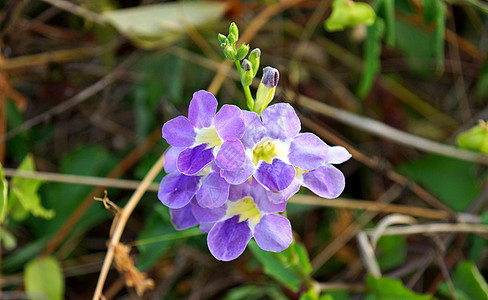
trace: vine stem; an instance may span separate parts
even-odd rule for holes
[[[250,91],[250,87],[243,84],[241,79],[241,84],[243,88],[246,98],[247,106],[250,111],[253,111],[254,105],[254,99]],[[242,70],[241,65],[239,60],[236,60],[235,62],[240,78],[241,76]]]
[[[93,300],[97,300],[101,299],[103,289],[114,255],[115,246],[119,243],[121,236],[131,214],[144,194],[155,178],[163,168],[164,164],[164,153],[152,167],[142,181],[123,209],[120,210],[120,217],[114,219],[115,227],[114,231],[109,243],[108,248],[102,267],[97,284],[93,297]]]

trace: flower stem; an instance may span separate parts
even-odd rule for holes
[[[254,104],[254,100],[251,93],[249,86],[245,86],[241,80],[241,84],[243,88],[246,99],[248,109],[251,111],[253,111]],[[241,78],[242,67],[241,69],[241,66],[240,61],[236,60],[235,62],[238,72]]]

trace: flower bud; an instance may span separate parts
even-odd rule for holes
[[[218,39],[222,46],[223,43],[224,47],[227,41],[227,37],[224,35],[220,33],[218,35]]]
[[[253,67],[253,77],[255,77],[259,68],[260,62],[261,50],[258,48],[254,48],[250,53],[248,58],[251,63]]]
[[[277,69],[270,67],[265,67],[263,70],[263,76],[260,84],[257,90],[256,99],[253,111],[259,114],[264,110],[273,99],[279,79],[279,72]]]
[[[239,34],[237,24],[236,26],[235,22],[232,22],[229,27],[229,37],[231,33],[232,35],[233,33],[234,38],[235,36],[235,41],[237,41],[239,37]]]
[[[252,77],[253,71],[253,67],[249,60],[245,59],[242,61],[241,68],[241,81],[243,86],[250,86],[252,82],[253,76]]]
[[[235,44],[237,41],[237,39],[233,33],[230,33],[227,38],[227,39],[229,43],[229,44],[234,45],[235,45]]]
[[[457,143],[459,147],[466,149],[480,152],[488,154],[488,125],[485,121],[480,120],[478,125],[460,134],[457,139]]]
[[[244,59],[249,51],[249,45],[242,44],[237,51],[236,59],[240,61],[240,60]]]
[[[234,62],[236,59],[236,51],[234,46],[230,44],[227,44],[224,49],[224,54],[230,61]]]

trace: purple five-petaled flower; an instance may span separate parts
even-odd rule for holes
[[[186,175],[195,175],[212,162],[215,161],[218,167],[224,170],[230,170],[238,168],[243,164],[245,159],[244,148],[240,140],[244,133],[245,125],[242,112],[237,106],[231,105],[224,105],[217,114],[217,99],[211,93],[202,90],[195,92],[189,106],[188,117],[180,116],[170,120],[163,125],[162,131],[162,135],[171,146],[184,148],[179,155],[176,162],[177,169],[182,173]]]
[[[211,209],[201,207],[194,197],[188,205],[178,209],[170,209],[172,221],[177,229],[185,229],[200,223],[200,229],[208,234],[207,240],[210,251],[215,258],[225,261],[233,260],[241,255],[250,239],[254,237],[259,247],[266,251],[279,252],[285,250],[293,240],[290,222],[284,217],[276,213],[284,211],[286,207],[286,202],[274,203],[269,198],[272,192],[266,190],[257,181],[253,180],[237,185],[230,185],[228,200],[220,207]]]
[[[312,133],[299,133],[301,128],[299,119],[292,106],[286,103],[279,103],[268,107],[261,113],[261,118],[254,112],[243,111],[245,123],[245,131],[241,140],[246,150],[246,159],[240,168],[221,171],[222,176],[230,183],[237,183],[252,176],[261,184],[270,191],[280,192],[294,186],[293,190],[297,190],[296,185],[292,185],[298,173],[317,169],[326,164],[329,147],[322,140]]]

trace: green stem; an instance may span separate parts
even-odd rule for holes
[[[241,84],[243,88],[246,99],[248,109],[251,111],[253,111],[254,104],[254,100],[251,93],[249,86],[246,86],[242,84],[242,80],[241,83]],[[239,75],[240,78],[242,70],[240,62],[237,59],[235,62]]]

